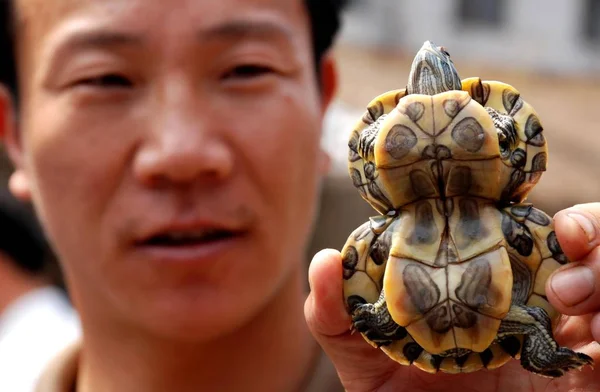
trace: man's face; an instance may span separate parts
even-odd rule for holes
[[[314,72],[309,22],[302,0],[153,0],[17,0],[19,63],[21,86],[19,176],[24,194],[30,195],[62,263],[75,301],[84,317],[99,322],[106,319],[149,326],[160,333],[176,328],[207,336],[238,326],[270,300],[298,267],[313,217],[323,156],[319,146],[322,114],[331,92],[326,88],[324,99],[319,93]]]

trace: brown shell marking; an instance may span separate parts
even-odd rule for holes
[[[465,150],[471,153],[476,153],[480,151],[483,146],[485,137],[485,132],[478,120],[473,117],[468,117],[459,121],[452,129],[452,139],[461,147]]]
[[[395,159],[400,160],[403,158],[414,148],[418,141],[414,131],[405,125],[397,124],[392,126],[385,138],[384,147],[385,152]]]

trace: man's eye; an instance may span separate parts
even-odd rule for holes
[[[82,79],[76,82],[75,84],[85,86],[98,87],[113,88],[130,87],[133,85],[131,81],[125,77],[120,75],[114,74],[108,74],[104,75]]]
[[[260,76],[274,72],[270,67],[258,65],[254,65],[248,64],[250,65],[243,65],[235,67],[224,75],[224,79],[233,78],[250,78]]]

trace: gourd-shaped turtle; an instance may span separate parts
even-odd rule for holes
[[[559,346],[552,335],[560,315],[545,298],[545,284],[550,274],[567,261],[556,238],[551,217],[523,201],[546,169],[547,147],[541,123],[534,109],[508,84],[476,78],[460,79],[446,50],[427,41],[415,56],[406,88],[387,92],[371,101],[365,114],[351,134],[349,142],[349,175],[362,196],[380,214],[353,231],[342,250],[344,287],[343,295],[353,320],[352,330],[358,330],[370,344],[381,349],[391,358],[404,365],[412,364],[427,372],[463,373],[500,367],[512,358],[518,358],[525,369],[542,376],[557,377],[572,369],[592,364],[591,357]]]

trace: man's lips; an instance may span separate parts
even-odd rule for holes
[[[134,235],[134,244],[140,246],[173,246],[218,241],[244,234],[249,231],[252,225],[251,221],[240,222],[230,219],[204,219],[187,217],[186,218],[166,220],[161,223],[156,221],[149,221],[144,224],[137,224],[144,227]]]
[[[148,262],[169,265],[192,266],[200,264],[205,266],[209,263],[213,263],[234,249],[240,249],[240,246],[244,246],[244,240],[248,238],[250,231],[237,229],[209,228],[205,227],[201,229],[180,230],[163,230],[136,242],[134,248],[139,257]]]
[[[148,225],[142,234],[136,236],[133,242],[134,247],[138,252],[142,252],[144,259],[169,262],[175,261],[195,263],[207,259],[214,259],[230,250],[243,239],[248,237],[252,226],[249,221],[241,223],[225,219],[220,220],[196,219],[169,220],[165,223]]]
[[[163,246],[167,247],[188,246],[211,243],[212,242],[226,240],[241,234],[243,232],[233,230],[218,228],[202,228],[204,229],[192,230],[178,230],[161,232],[151,236],[143,241],[137,243],[140,245],[151,246]]]

